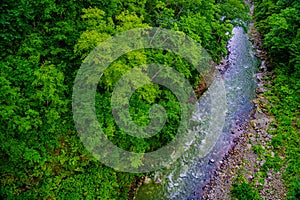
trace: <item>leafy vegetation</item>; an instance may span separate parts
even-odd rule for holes
[[[253,182],[249,183],[245,176],[247,174],[248,170],[244,168],[240,168],[235,172],[237,176],[236,177],[233,181],[232,186],[230,192],[230,197],[231,195],[232,199],[237,200],[262,200],[262,199],[259,194],[259,187],[255,187],[255,182]],[[256,179],[262,183],[264,182],[264,179]],[[241,162],[247,163],[248,161],[243,159],[243,161]]]
[[[251,185],[244,181],[240,183],[241,184],[235,183],[233,185],[233,189],[231,191],[231,196],[234,198],[232,199],[245,200],[259,200],[263,199],[259,197],[258,191],[253,189]]]
[[[255,15],[256,25],[258,29],[262,34],[264,38],[264,48],[268,51],[271,64],[275,68],[273,71],[276,77],[272,82],[270,89],[265,95],[270,104],[265,106],[268,110],[270,114],[274,115],[276,120],[273,125],[276,129],[270,132],[275,135],[272,140],[272,145],[276,151],[274,158],[268,157],[264,166],[265,170],[272,168],[279,169],[287,165],[284,176],[285,181],[290,192],[289,199],[300,199],[299,189],[300,171],[300,128],[299,124],[300,96],[300,10],[300,2],[291,0],[284,1],[270,0],[254,0],[255,6]]]
[[[176,1],[164,0],[140,1],[112,0],[86,1],[60,1],[50,0],[32,1],[22,0],[18,1],[6,0],[0,4],[1,16],[0,51],[0,102],[0,131],[0,152],[1,160],[0,164],[1,180],[0,197],[4,199],[96,199],[126,199],[135,180],[144,174],[131,174],[118,172],[99,163],[85,149],[76,133],[72,118],[71,105],[72,88],[75,76],[83,60],[95,46],[107,38],[119,32],[133,28],[154,26],[183,31],[198,42],[209,51],[216,63],[226,54],[226,42],[230,37],[226,32],[230,33],[234,23],[232,19],[239,18],[246,19],[247,7],[239,0],[216,0]],[[137,139],[124,134],[116,125],[111,114],[109,100],[114,84],[122,74],[141,63],[154,62],[167,64],[181,72],[196,87],[201,80],[193,68],[181,58],[162,51],[149,50],[132,52],[117,60],[100,81],[96,97],[98,118],[108,137],[121,148],[139,152],[151,151],[165,144],[173,138],[180,120],[178,103],[174,95],[167,89],[154,85],[148,85],[138,90],[131,100],[131,114],[137,124],[147,124],[149,107],[154,103],[158,103],[166,107],[168,119],[162,133],[148,140]]]

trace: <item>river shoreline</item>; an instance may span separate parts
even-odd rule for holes
[[[259,191],[259,196],[264,199],[274,199],[278,200],[286,198],[287,192],[285,185],[281,177],[284,169],[276,173],[270,169],[267,173],[267,177],[262,178],[258,174],[265,161],[263,157],[258,156],[253,149],[257,144],[261,145],[263,149],[273,155],[274,153],[269,145],[273,135],[268,134],[269,125],[273,121],[272,117],[264,113],[264,105],[269,104],[262,93],[268,91],[267,87],[271,82],[273,75],[267,70],[273,68],[269,64],[267,56],[267,52],[262,49],[262,38],[254,26],[254,20],[252,20],[250,26],[249,37],[254,47],[256,56],[261,59],[262,63],[259,67],[259,71],[256,75],[257,82],[256,97],[253,101],[255,109],[253,111],[250,116],[250,123],[246,123],[233,127],[232,131],[233,135],[239,133],[239,137],[234,142],[234,144],[223,159],[218,163],[216,163],[216,171],[211,173],[211,177],[207,184],[202,189],[202,191],[198,191],[202,199],[231,199],[230,191],[234,182],[241,177],[250,184],[253,184],[255,188]],[[254,6],[247,2],[251,6],[250,13],[253,18]]]
[[[287,191],[281,176],[283,171],[276,172],[268,171],[266,177],[260,177],[260,170],[265,161],[265,157],[261,157],[252,149],[257,145],[261,145],[264,150],[273,155],[272,149],[269,145],[273,135],[268,134],[269,125],[273,121],[272,117],[265,114],[264,105],[269,104],[263,94],[268,90],[266,86],[271,83],[272,73],[267,70],[272,68],[269,64],[267,57],[267,52],[262,49],[262,39],[260,35],[254,27],[254,20],[250,24],[249,39],[252,44],[255,54],[262,62],[258,67],[258,71],[255,75],[256,81],[256,97],[253,95],[253,109],[247,120],[237,119],[236,123],[232,126],[228,142],[232,145],[228,148],[226,147],[219,158],[210,157],[208,163],[210,169],[207,173],[204,183],[199,183],[199,187],[193,193],[189,199],[231,199],[230,191],[234,182],[241,177],[259,191],[260,198],[269,199],[285,199]],[[228,55],[217,68],[221,74],[226,74],[226,70],[231,70]],[[130,198],[131,200],[142,182],[148,183],[152,178],[144,177],[135,182],[135,186],[132,189]],[[251,5],[250,13],[253,18],[253,5]]]

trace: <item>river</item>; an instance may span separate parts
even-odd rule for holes
[[[233,36],[228,43],[227,48],[229,53],[226,59],[226,69],[216,77],[216,82],[222,82],[224,87],[219,87],[218,84],[212,84],[207,93],[201,97],[196,105],[196,110],[194,114],[194,119],[200,121],[201,125],[192,129],[195,139],[190,146],[189,150],[177,161],[167,169],[156,171],[152,177],[139,187],[134,199],[139,200],[182,199],[201,199],[199,192],[196,196],[194,191],[200,191],[216,167],[216,163],[221,161],[224,156],[233,144],[235,138],[239,136],[231,133],[232,127],[248,121],[250,113],[253,109],[252,99],[255,99],[255,93],[256,83],[255,74],[260,61],[255,57],[253,48],[248,36],[240,26],[233,29]],[[216,139],[213,144],[213,148],[204,148],[206,141]],[[212,133],[220,131],[221,134],[216,136]],[[226,98],[221,98],[224,94]],[[222,117],[224,113],[224,120]]]

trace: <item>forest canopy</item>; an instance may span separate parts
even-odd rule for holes
[[[133,28],[150,27],[159,27],[183,32],[201,44],[211,55],[215,62],[219,62],[221,58],[227,54],[226,45],[233,27],[239,23],[236,19],[248,20],[248,7],[240,0],[197,0],[193,1],[147,0],[137,1],[133,0],[65,1],[48,0],[34,1],[23,0],[17,1],[5,0],[0,4],[1,16],[0,20],[1,30],[0,77],[1,99],[0,109],[1,119],[0,152],[1,160],[0,164],[1,180],[0,197],[8,199],[77,199],[85,197],[91,199],[99,197],[103,199],[127,199],[132,186],[141,174],[122,173],[101,164],[86,150],[77,135],[72,116],[72,92],[75,76],[84,59],[100,42],[116,34]],[[168,64],[182,73],[196,87],[202,81],[198,73],[183,59],[168,52],[156,50],[143,50],[129,53],[119,58],[105,74],[99,84],[96,97],[97,117],[108,138],[121,148],[139,152],[146,152],[159,148],[173,138],[180,120],[179,115],[180,108],[175,97],[168,89],[155,85],[148,85],[138,90],[131,99],[131,115],[137,124],[147,124],[149,108],[154,102],[166,107],[168,119],[162,133],[148,140],[130,137],[117,128],[111,113],[110,100],[113,85],[125,72],[141,63],[154,62]],[[292,9],[282,14],[290,16],[296,11]],[[284,27],[278,26],[278,31]]]
[[[270,86],[271,90],[266,93],[266,97],[271,104],[267,106],[269,114],[275,116],[275,123],[273,126],[274,130],[271,132],[274,136],[272,139],[272,147],[276,150],[276,154],[274,158],[269,157],[263,167],[266,171],[270,168],[278,169],[282,168],[286,169],[283,177],[289,192],[286,199],[300,199],[300,152],[299,148],[300,144],[300,119],[299,115],[300,109],[300,23],[300,2],[296,0],[253,0],[255,7],[254,14],[254,18],[256,22],[256,26],[263,37],[263,47],[268,53],[268,57],[270,65],[269,68],[273,69],[274,77]],[[280,156],[285,158],[280,160]]]

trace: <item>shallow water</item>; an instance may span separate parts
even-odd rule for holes
[[[177,161],[167,169],[156,171],[150,182],[141,186],[134,198],[139,200],[180,199],[200,199],[199,194],[195,195],[195,191],[199,191],[204,185],[215,167],[214,163],[219,161],[233,144],[231,130],[233,126],[248,120],[249,114],[253,108],[252,100],[255,96],[255,90],[256,84],[254,75],[259,64],[259,60],[254,55],[252,47],[247,34],[245,34],[242,28],[237,27],[232,30],[234,35],[228,43],[229,54],[227,57],[228,69],[223,74],[218,76],[205,94],[201,97],[196,105],[196,110],[192,119],[202,124],[189,129],[195,138],[191,143],[186,144],[189,148],[187,152]]]

